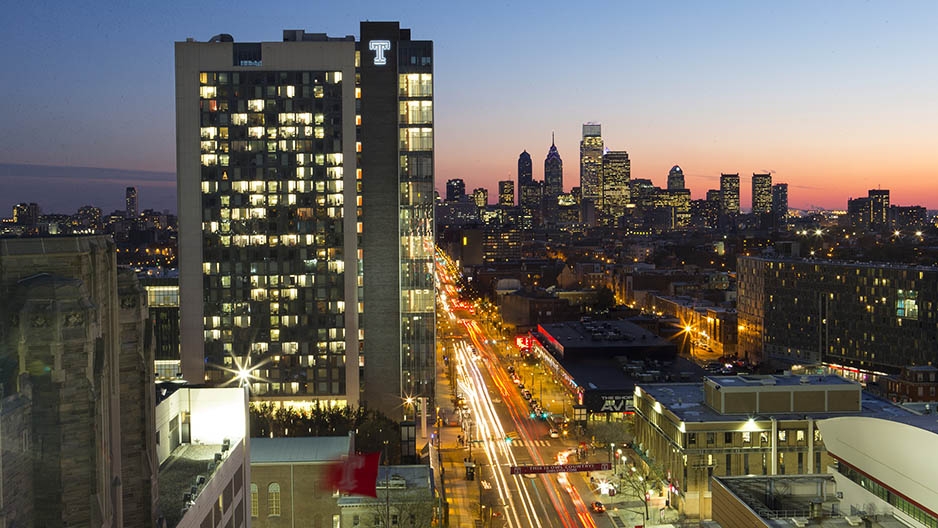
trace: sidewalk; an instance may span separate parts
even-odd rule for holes
[[[440,486],[440,494],[445,500],[445,510],[443,514],[444,526],[455,528],[474,528],[479,515],[472,506],[478,504],[479,490],[478,472],[474,481],[466,480],[465,460],[469,451],[458,443],[458,437],[464,433],[461,427],[447,424],[458,416],[453,401],[455,395],[441,356],[437,359],[436,396],[435,400],[440,409],[441,415],[445,418],[443,424],[439,427],[440,441],[438,450],[432,455],[438,458],[433,462],[435,467],[435,477]]]

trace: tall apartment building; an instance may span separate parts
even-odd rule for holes
[[[597,204],[600,200],[601,190],[603,147],[603,141],[601,133],[601,124],[595,123],[587,123],[582,125],[582,138],[580,144],[580,186],[582,199],[591,200]]]
[[[446,202],[461,202],[465,196],[465,182],[461,179],[451,179],[446,181]]]
[[[2,394],[0,401],[0,469],[2,517],[8,526],[154,526],[157,513],[157,471],[154,429],[153,353],[147,326],[145,293],[132,272],[117,271],[116,248],[109,237],[6,239],[0,246],[0,355]]]
[[[904,366],[934,364],[938,341],[938,268],[889,264],[823,261],[776,258],[739,257],[737,263],[740,354],[756,361],[777,360],[786,363],[825,363],[853,376],[865,379],[883,374],[898,374]]]
[[[730,174],[726,173],[722,173],[720,177],[720,190],[722,201],[722,205],[721,214],[731,216],[740,214],[739,185],[740,181],[738,173]]]
[[[774,228],[784,230],[788,223],[789,214],[788,197],[788,183],[780,183],[772,185],[772,212],[774,220]]]
[[[125,214],[128,219],[137,218],[139,214],[138,197],[136,187],[127,187],[125,191]]]
[[[757,215],[768,214],[772,212],[772,177],[770,173],[753,173],[752,178],[752,192],[751,201],[752,213]]]
[[[601,176],[600,180],[601,184],[600,195],[598,205],[603,214],[614,224],[624,213],[631,199],[630,184],[630,160],[627,151],[613,151],[609,150],[602,154]]]
[[[511,207],[515,205],[515,190],[514,181],[509,180],[498,181],[498,205],[504,207]]]
[[[176,43],[177,150],[180,228],[180,301],[183,377],[222,385],[248,373],[253,398],[307,404],[315,400],[328,405],[358,404],[360,399],[391,414],[401,414],[401,396],[433,395],[435,315],[433,281],[433,75],[432,42],[415,40],[395,22],[362,22],[360,41],[292,30],[284,31],[283,42],[240,43],[223,34],[209,41]]]

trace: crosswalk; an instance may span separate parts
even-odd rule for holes
[[[518,439],[520,440],[513,440],[511,444],[513,448],[514,447],[548,447],[552,444],[547,440],[527,440],[527,441]]]

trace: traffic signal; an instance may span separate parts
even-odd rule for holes
[[[530,413],[530,418],[534,419],[535,417],[535,413],[533,412]]]

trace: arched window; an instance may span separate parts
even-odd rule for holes
[[[281,504],[280,487],[278,483],[271,483],[268,487],[268,516],[281,516]]]
[[[250,509],[251,517],[257,518],[258,514],[259,505],[258,500],[258,487],[256,483],[251,483],[250,488]]]

